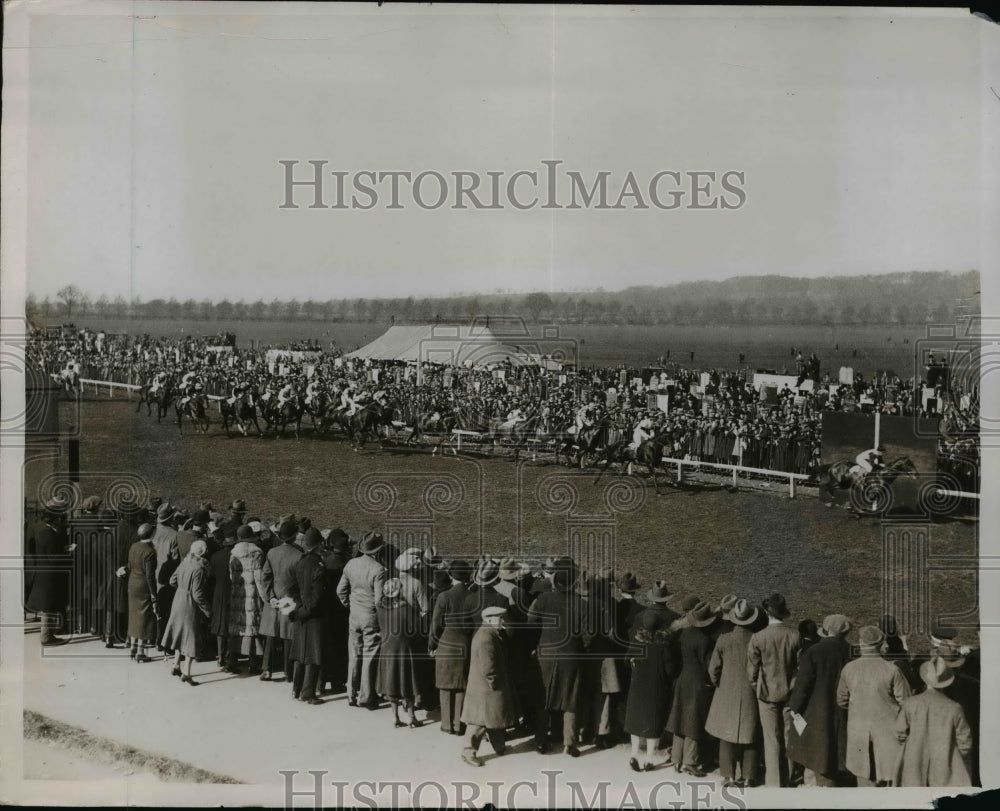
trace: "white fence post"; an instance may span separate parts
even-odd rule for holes
[[[791,499],[795,499],[796,495],[796,485],[794,476],[789,475],[789,495]]]

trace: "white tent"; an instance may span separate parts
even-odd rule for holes
[[[508,361],[514,365],[539,365],[530,350],[536,348],[530,336],[526,336],[525,346],[520,346],[509,336],[499,336],[487,327],[476,324],[470,326],[440,325],[392,326],[381,336],[365,346],[348,354],[347,358],[429,363],[457,366],[488,366]]]

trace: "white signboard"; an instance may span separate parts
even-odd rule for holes
[[[804,379],[800,385],[796,387],[798,376],[794,375],[787,375],[760,373],[755,373],[753,377],[753,383],[754,389],[758,391],[763,387],[768,385],[776,387],[779,394],[787,384],[788,388],[793,392],[802,391],[812,391],[814,388],[814,381],[810,379]]]

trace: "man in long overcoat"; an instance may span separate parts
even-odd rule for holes
[[[846,768],[847,712],[837,704],[837,691],[842,669],[851,659],[850,647],[844,638],[851,628],[851,624],[845,615],[834,614],[826,617],[819,632],[822,639],[804,652],[800,660],[795,684],[789,700],[789,711],[805,719],[806,725],[800,735],[793,726],[789,734],[788,749],[789,758],[805,768],[805,785],[832,786],[843,784],[840,779]]]
[[[63,500],[56,498],[44,505],[41,520],[29,526],[26,537],[26,569],[29,581],[27,591],[26,608],[41,615],[41,644],[47,646],[63,644],[69,641],[54,634],[60,623],[60,617],[66,610],[68,600],[70,567],[72,560],[65,520],[68,504]]]
[[[860,657],[844,665],[838,685],[837,698],[839,706],[847,709],[847,737],[846,768],[857,777],[858,786],[872,786],[878,783],[887,784],[892,781],[900,748],[894,729],[901,702],[912,693],[901,671],[880,656],[885,634],[875,626],[865,626],[859,630]]]
[[[472,637],[468,682],[461,720],[467,727],[462,759],[468,764],[478,766],[483,765],[476,754],[484,736],[488,735],[492,746],[498,755],[504,754],[506,746],[504,733],[507,728],[516,724],[518,716],[516,697],[511,677],[503,624],[506,609],[498,606],[488,606],[481,613],[483,623]]]
[[[324,631],[324,603],[330,597],[325,590],[324,566],[320,554],[320,546],[323,540],[319,531],[311,527],[303,536],[301,541],[303,554],[292,566],[292,578],[289,584],[288,596],[295,602],[295,608],[289,615],[293,621],[292,658],[294,662],[293,681],[293,696],[309,704],[319,704],[324,703],[317,696],[321,668],[323,661]]]
[[[894,776],[896,785],[908,787],[972,786],[969,760],[972,750],[972,733],[959,704],[948,698],[942,691],[952,684],[953,674],[947,664],[936,657],[921,665],[920,674],[926,686],[925,692],[904,699],[895,724],[895,734],[903,747]]]
[[[582,663],[585,651],[586,615],[579,596],[573,591],[578,572],[573,568],[559,568],[552,576],[552,590],[539,594],[529,610],[528,622],[541,627],[537,650],[538,661],[542,672],[545,707],[550,716],[550,723],[557,723],[561,715],[563,752],[577,758],[580,753],[577,747],[578,717],[587,698],[584,694]]]
[[[462,734],[461,720],[468,673],[471,638],[479,623],[481,608],[478,595],[470,591],[468,585],[473,573],[471,563],[457,559],[448,568],[452,583],[451,587],[442,593],[434,604],[428,648],[435,660],[435,684],[439,691],[442,731],[449,734]]]
[[[295,524],[289,520],[281,526],[278,533],[280,544],[268,550],[261,574],[264,596],[260,627],[260,634],[265,637],[263,657],[263,669],[259,680],[266,681],[270,680],[274,666],[275,649],[281,644],[283,654],[283,673],[287,682],[291,682],[293,677],[290,655],[293,624],[287,615],[281,613],[277,606],[279,600],[287,595],[292,578],[292,567],[303,556],[302,548],[295,543],[297,534]]]

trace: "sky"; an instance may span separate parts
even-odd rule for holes
[[[775,273],[798,276],[847,275],[899,271],[980,269],[982,165],[979,21],[960,13],[771,9],[427,7],[157,3],[32,9],[27,63],[26,288],[42,298],[71,282],[93,295],[222,299],[434,296],[498,291],[617,289],[633,285]],[[745,201],[736,209],[690,210],[691,192],[678,209],[475,210],[421,209],[404,193],[404,209],[387,209],[386,190],[372,209],[308,209],[311,195],[297,190],[298,209],[285,209],[283,160],[324,160],[328,171],[474,172],[543,171],[542,160],[558,160],[588,182],[607,170],[613,199],[629,171],[643,188],[657,172],[741,172]]]

